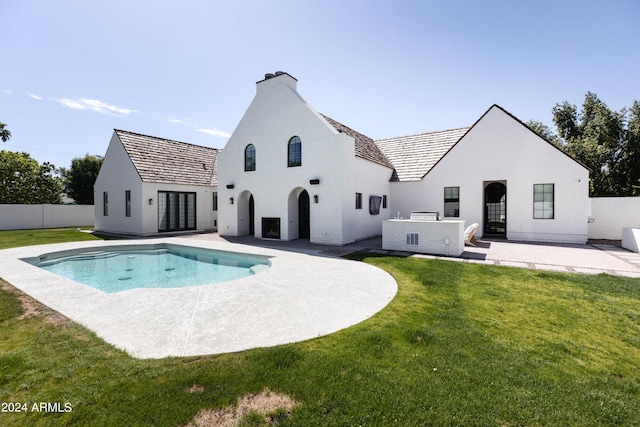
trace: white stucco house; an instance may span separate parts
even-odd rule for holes
[[[219,234],[224,235],[238,235],[253,234],[259,237],[287,239],[309,238],[311,242],[340,245],[352,242],[357,239],[381,234],[381,220],[389,217],[388,201],[393,167],[376,145],[373,140],[322,115],[302,99],[296,88],[297,80],[284,73],[258,82],[256,95],[219,157],[219,213],[220,217]],[[381,197],[379,213],[373,215],[369,210],[369,196]]]
[[[585,243],[587,239],[589,204],[589,170],[551,143],[542,138],[522,122],[495,104],[472,127],[376,141],[397,169],[391,183],[391,210],[407,217],[410,211],[439,211],[443,217],[464,219],[467,224],[476,223],[481,224],[477,235],[503,236],[511,240]]]
[[[217,180],[217,156],[219,150],[115,129],[94,187],[95,230],[120,234],[145,235],[192,230],[214,230],[217,225],[217,213],[215,209]]]
[[[499,106],[494,105],[470,127],[376,141],[318,112],[299,95],[296,78],[279,71],[257,82],[257,93],[222,151],[115,130],[96,184],[96,230],[146,235],[185,230],[218,230],[222,236],[253,235],[260,238],[289,240],[303,238],[315,243],[341,245],[382,233],[382,222],[393,217],[408,217],[412,211],[435,211],[445,218],[481,224],[477,236],[498,236],[514,240],[585,243],[587,239],[589,170]],[[108,198],[108,212],[106,216],[104,196]]]

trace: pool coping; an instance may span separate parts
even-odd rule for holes
[[[302,341],[329,334],[364,321],[385,307],[397,293],[397,284],[391,275],[380,269],[364,263],[328,256],[244,245],[236,243],[169,237],[155,239],[90,241],[31,246],[0,250],[0,277],[31,297],[93,331],[104,340],[138,358],[181,357],[225,353]],[[20,260],[52,252],[90,248],[107,248],[111,246],[135,246],[164,243],[265,256],[270,258],[271,268],[252,276],[222,283],[182,288],[135,289],[109,294],[46,271]]]

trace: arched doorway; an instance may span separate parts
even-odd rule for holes
[[[310,225],[310,197],[308,191],[301,187],[297,187],[292,189],[288,196],[287,221],[286,220],[287,228],[286,237],[288,240],[303,239],[309,239],[311,226]]]
[[[502,236],[506,236],[507,212],[507,191],[506,182],[491,182],[485,184],[484,197],[484,235]]]
[[[255,236],[255,207],[254,198],[251,192],[245,191],[238,196],[237,204],[238,222],[238,236],[248,235]]]
[[[309,195],[307,191],[303,190],[300,194],[298,198],[298,234],[300,239],[310,239],[310,206]]]

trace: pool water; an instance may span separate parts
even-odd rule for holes
[[[108,293],[113,293],[138,288],[174,288],[225,282],[253,275],[269,267],[269,259],[260,256],[164,244],[156,245],[138,246],[134,248],[118,247],[103,249],[88,249],[47,254],[34,258],[22,260],[51,272]]]

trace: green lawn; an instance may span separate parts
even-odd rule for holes
[[[102,238],[89,233],[78,232],[76,228],[59,228],[55,229],[44,229],[22,230],[10,230],[0,231],[0,249],[5,249],[14,247],[35,245],[64,242],[90,240],[98,240]]]
[[[385,309],[365,322],[332,335],[301,343],[224,355],[139,361],[101,341],[91,332],[75,324],[52,323],[46,310],[37,316],[19,320],[20,304],[13,292],[0,291],[0,402],[41,402],[70,403],[72,410],[66,413],[0,413],[0,426],[49,425],[177,426],[187,424],[201,408],[220,408],[235,403],[238,397],[268,388],[300,401],[290,417],[282,416],[279,425],[372,425],[603,426],[640,426],[640,280],[601,275],[593,276],[553,273],[432,260],[371,256],[356,253],[351,257],[387,270],[398,280],[399,294]],[[244,424],[260,426],[262,417],[249,416]],[[187,392],[196,384],[199,392]]]

